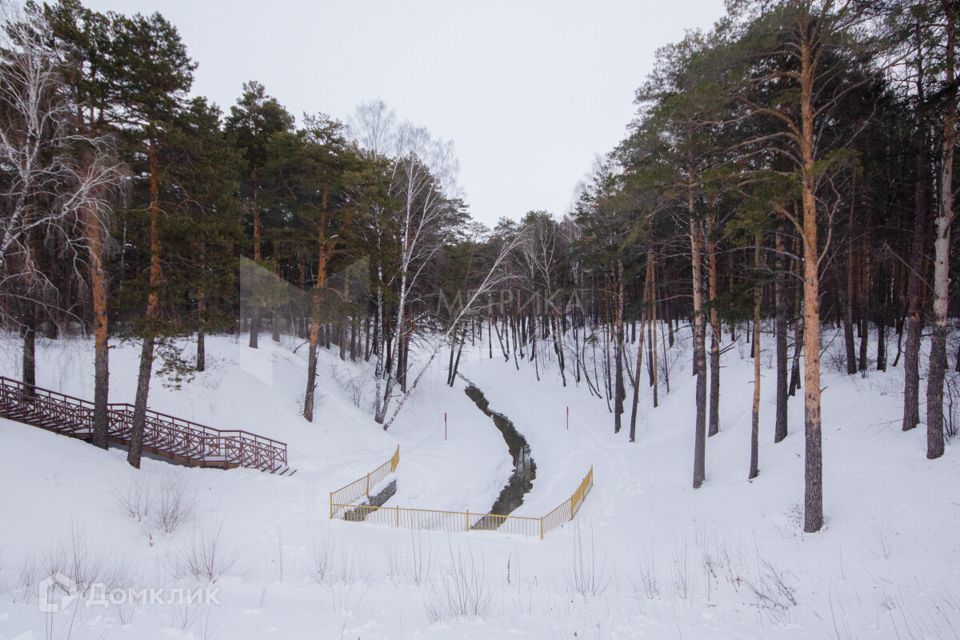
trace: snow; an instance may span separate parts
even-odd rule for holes
[[[538,476],[519,514],[541,516],[568,497],[592,464],[596,483],[575,520],[540,540],[492,533],[440,534],[329,520],[327,494],[383,463],[399,443],[398,492],[387,505],[483,512],[492,504],[513,467],[502,436],[463,392],[464,382],[446,387],[445,358],[437,358],[388,433],[373,421],[367,404],[373,388],[369,370],[321,350],[316,420],[309,424],[300,416],[307,349],[294,337],[248,350],[243,339],[221,336],[208,338],[208,369],[177,391],[154,379],[150,408],[223,429],[242,429],[288,442],[292,477],[247,470],[192,469],[146,459],[140,472],[128,467],[123,450],[104,451],[21,423],[0,422],[0,640],[47,638],[636,638],[960,638],[960,473],[954,446],[938,461],[926,461],[923,428],[901,433],[902,371],[849,377],[824,362],[824,475],[826,528],[815,535],[800,532],[803,469],[802,398],[791,399],[789,438],[774,446],[772,350],[765,347],[759,478],[747,481],[752,373],[748,344],[725,352],[721,385],[721,432],[707,441],[707,483],[692,490],[693,386],[687,344],[677,343],[669,394],[661,387],[659,408],[642,389],[637,443],[627,443],[628,411],[623,432],[615,436],[605,402],[571,380],[563,387],[554,364],[547,362],[539,383],[529,362],[516,367],[482,345],[464,350],[460,369],[529,441]],[[39,611],[36,584],[55,569],[77,566],[111,589],[203,588],[210,580],[187,569],[211,544],[216,539],[215,602],[187,607],[171,595],[165,602],[92,606],[80,599],[59,614]],[[38,385],[92,398],[92,343],[76,339],[39,344]],[[135,393],[138,344],[116,342],[111,350],[111,401],[130,401]],[[157,516],[178,488],[190,508],[185,522],[166,534]],[[17,377],[16,340],[5,337],[0,374]],[[139,488],[151,510],[140,522],[123,509]],[[448,440],[443,439],[443,413],[448,417]]]

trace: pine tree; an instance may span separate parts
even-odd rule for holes
[[[305,128],[294,133],[277,132],[267,149],[268,161],[260,172],[268,191],[268,200],[289,211],[293,217],[291,222],[302,230],[298,235],[312,245],[316,258],[315,284],[310,307],[309,347],[303,417],[312,422],[314,415],[314,396],[321,325],[333,317],[344,301],[338,301],[336,293],[328,289],[328,278],[331,266],[342,257],[340,248],[351,235],[351,216],[354,210],[348,200],[349,171],[356,169],[357,159],[347,145],[342,124],[325,116],[306,117]]]
[[[197,347],[194,367],[198,372],[205,369],[205,337],[208,332],[229,329],[232,325],[232,294],[235,290],[236,248],[242,239],[240,207],[237,196],[240,155],[221,127],[221,112],[202,98],[196,98],[178,113],[167,134],[162,155],[172,208],[164,222],[167,273],[164,286],[173,299],[187,301],[179,315],[177,333],[196,332]]]
[[[226,129],[244,156],[244,164],[241,173],[241,191],[251,214],[252,251],[251,256],[255,266],[263,266],[262,237],[263,233],[261,195],[263,170],[269,159],[269,149],[271,141],[277,134],[290,131],[293,126],[293,118],[274,98],[267,95],[264,86],[252,80],[244,84],[242,95],[231,109],[226,121]],[[256,299],[256,291],[250,302],[252,309],[249,346],[257,349],[263,309],[261,300]]]
[[[123,68],[114,52],[111,30],[112,17],[84,8],[78,0],[60,0],[56,5],[28,5],[28,14],[42,14],[50,29],[53,46],[62,56],[62,76],[69,90],[76,115],[75,124],[80,135],[100,137],[106,142],[120,122],[117,99]],[[94,413],[93,444],[106,449],[109,439],[109,297],[108,248],[110,241],[108,218],[112,212],[110,194],[104,190],[88,203],[81,216],[80,224],[87,247],[94,336]],[[83,174],[92,175],[104,165],[98,157],[111,146],[101,146],[100,150],[81,147],[77,149]]]
[[[161,210],[160,193],[161,171],[160,156],[168,135],[189,90],[195,65],[190,59],[175,27],[157,13],[147,17],[138,14],[132,17],[113,16],[112,33],[114,54],[124,71],[117,90],[117,98],[123,123],[132,128],[135,149],[147,156],[143,175],[147,182],[146,196],[149,221],[148,244],[149,258],[146,314],[135,330],[142,340],[142,345],[128,456],[128,463],[139,469],[142,448],[148,397],[157,337],[163,333],[160,304],[161,270]]]

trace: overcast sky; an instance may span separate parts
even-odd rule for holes
[[[256,79],[298,118],[305,112],[323,112],[346,121],[360,102],[381,98],[403,117],[454,143],[460,163],[459,181],[474,218],[491,225],[502,215],[516,218],[531,209],[545,209],[559,215],[569,210],[576,184],[589,172],[595,157],[617,144],[634,112],[633,93],[651,67],[656,48],[682,38],[685,28],[708,27],[723,13],[723,0],[542,0],[375,0],[84,0],[91,8],[129,13],[160,11],[175,24],[198,64],[193,92],[208,96],[227,112],[246,80]]]

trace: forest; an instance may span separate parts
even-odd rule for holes
[[[254,350],[282,335],[297,336],[309,358],[300,393],[303,419],[315,420],[319,350],[330,350],[344,361],[372,363],[373,419],[387,431],[436,358],[446,363],[448,384],[453,387],[464,347],[486,340],[487,357],[540,372],[546,361],[554,362],[565,385],[584,386],[608,408],[609,428],[637,440],[639,393],[670,394],[671,377],[696,377],[696,408],[689,453],[693,488],[707,480],[709,440],[724,429],[721,419],[722,354],[738,336],[752,346],[754,364],[749,476],[762,482],[759,440],[803,432],[803,531],[818,532],[824,525],[823,435],[821,370],[838,370],[849,376],[903,369],[901,429],[926,429],[926,458],[937,461],[958,432],[960,381],[954,220],[957,209],[957,44],[960,4],[949,0],[729,0],[722,20],[658,50],[655,67],[635,90],[635,115],[620,143],[598,158],[571,211],[501,211],[493,229],[475,221],[458,187],[453,144],[404,119],[381,101],[364,102],[343,122],[320,111],[295,115],[253,79],[233,104],[221,107],[191,91],[195,65],[176,27],[161,15],[100,13],[75,0],[0,6],[5,14],[0,49],[0,315],[5,332],[18,336],[23,383],[37,384],[36,341],[93,336],[96,410],[93,444],[106,449],[111,341],[135,341],[140,353],[129,464],[141,466],[140,441],[152,385],[186,385],[206,367],[208,335],[237,334]],[[760,415],[761,348],[774,355],[776,415]],[[803,424],[787,424],[791,401],[803,405]],[[689,354],[674,347],[681,334],[693,341]],[[839,357],[827,349],[833,335],[844,344]]]

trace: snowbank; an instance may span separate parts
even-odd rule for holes
[[[541,515],[569,496],[591,464],[597,483],[575,521],[540,541],[488,533],[439,535],[327,519],[327,494],[382,463],[399,443],[398,493],[388,504],[478,512],[489,508],[512,468],[501,434],[464,394],[461,380],[447,388],[445,363],[435,362],[389,433],[369,417],[370,371],[321,352],[317,421],[301,419],[305,350],[294,338],[253,351],[232,337],[214,337],[208,342],[209,367],[179,391],[154,384],[150,407],[221,428],[243,428],[288,442],[294,477],[280,477],[249,470],[188,469],[146,459],[140,473],[126,466],[123,451],[102,452],[82,442],[5,420],[0,425],[0,638],[74,637],[203,638],[634,638],[953,638],[960,627],[960,496],[960,471],[952,446],[940,461],[925,460],[922,430],[899,432],[901,372],[852,377],[831,371],[824,374],[824,472],[826,529],[812,536],[802,534],[798,521],[802,490],[802,400],[790,401],[790,437],[772,445],[773,377],[766,348],[759,478],[747,482],[752,371],[748,348],[724,353],[720,434],[708,440],[706,485],[692,490],[693,388],[687,356],[679,354],[657,408],[643,389],[637,443],[629,444],[626,429],[615,436],[606,404],[547,367],[538,383],[531,367],[488,358],[485,346],[464,352],[460,368],[527,438],[537,465],[537,479],[519,514]],[[162,588],[168,603],[123,602],[104,607],[72,603],[65,614],[38,610],[37,583],[55,570],[85,575],[120,594],[127,589]],[[84,397],[92,397],[92,346],[86,341],[52,341],[39,345],[38,384]],[[135,392],[137,345],[117,345],[111,352],[111,401],[129,400]],[[216,602],[187,608],[170,590],[207,587],[216,590]],[[2,374],[16,376],[15,344],[6,341]],[[443,412],[447,412],[449,440],[443,441]]]

